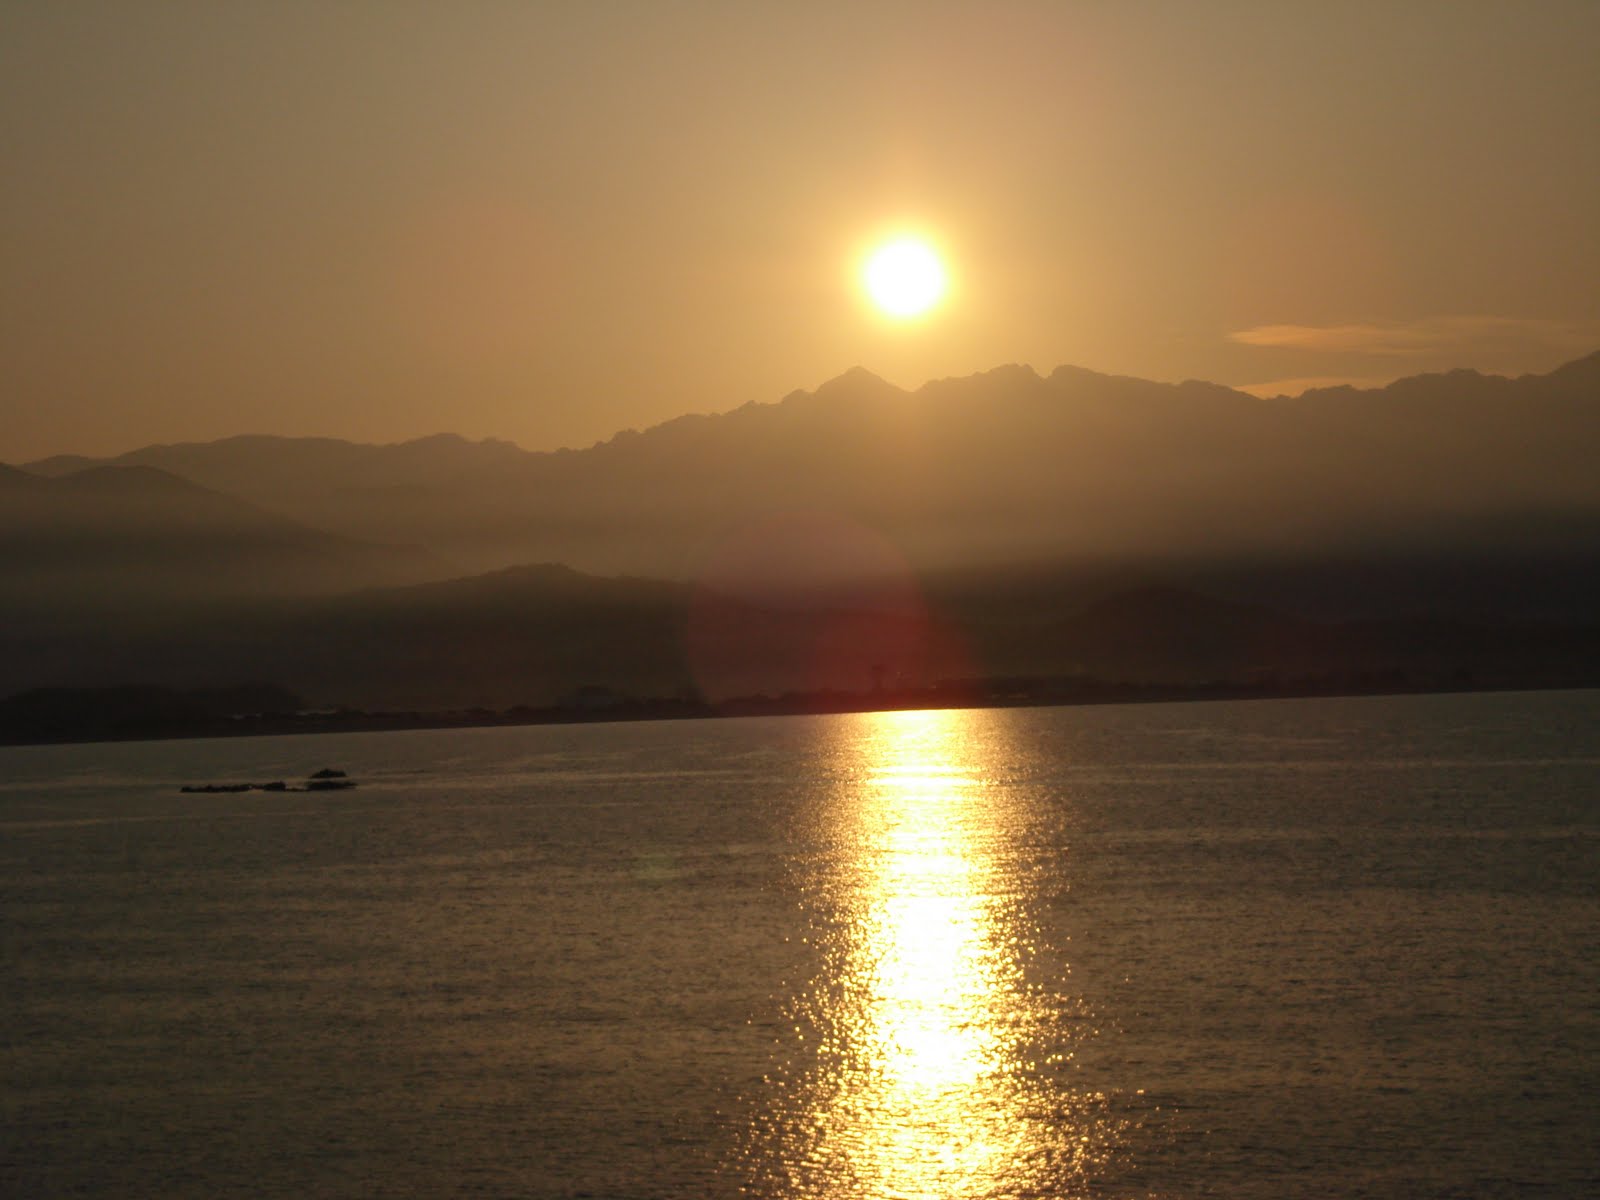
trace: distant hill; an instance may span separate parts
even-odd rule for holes
[[[1542,376],[1507,379],[1463,371],[1406,378],[1380,390],[1326,389],[1269,401],[1206,383],[1161,384],[1062,366],[1046,377],[1017,365],[904,391],[858,368],[811,391],[713,416],[686,416],[582,450],[530,454],[508,444],[441,437],[379,448],[317,439],[237,438],[207,444],[145,448],[113,461],[159,467],[350,538],[420,544],[471,572],[536,561],[562,561],[584,570],[694,579],[728,544],[796,513],[819,515],[881,538],[916,569],[1048,560],[1225,561],[1519,554],[1537,557],[1592,551],[1600,537],[1600,357],[1598,353]],[[47,460],[32,467],[48,473],[83,461]]]
[[[1299,679],[1342,685],[1365,679],[1415,687],[1592,685],[1600,680],[1600,625],[1479,624],[1438,617],[1362,622],[1316,622],[1259,605],[1239,604],[1168,585],[1053,573],[1018,576],[1002,587],[985,587],[973,572],[791,592],[731,591],[642,578],[601,578],[546,564],[442,583],[367,590],[339,596],[217,603],[207,609],[18,634],[0,628],[0,695],[40,687],[100,688],[126,683],[192,690],[269,677],[315,707],[341,705],[373,710],[439,710],[557,704],[585,689],[641,698],[696,696],[718,701],[744,695],[922,689],[949,681],[1047,679],[1183,686]]]
[[[674,695],[689,684],[679,633],[687,594],[683,585],[663,581],[590,577],[555,564],[508,569],[477,577],[395,589],[377,589],[296,606],[276,626],[272,639],[292,654],[276,675],[306,694],[358,706],[401,707],[459,707],[549,703],[585,684],[613,684],[642,695]]]
[[[208,487],[252,498],[278,497],[305,489],[330,496],[345,490],[422,486],[454,481],[496,465],[525,458],[527,454],[511,443],[492,439],[474,442],[450,433],[386,445],[369,445],[328,438],[292,438],[245,434],[212,442],[153,445],[111,458],[95,459],[72,455],[55,456],[26,464],[26,471],[51,477],[72,474],[92,466],[149,466],[177,475]]]
[[[679,419],[582,450],[543,454],[447,436],[376,448],[320,439],[249,438],[138,450],[109,464],[60,459],[0,472],[0,696],[29,688],[143,685],[196,690],[267,678],[316,704],[428,709],[550,703],[587,686],[647,697],[914,688],[949,679],[1042,677],[1181,686],[1266,679],[1383,678],[1419,686],[1592,684],[1600,662],[1600,354],[1547,374],[1510,380],[1464,372],[1414,377],[1377,390],[1332,389],[1268,401],[1202,382],[1168,385],[1062,367],[1045,377],[1017,365],[904,392],[860,369],[774,403]]]
[[[367,544],[312,529],[155,468],[140,466],[96,466],[51,479],[9,467],[0,470],[0,609],[123,606],[145,602],[194,602],[223,596],[327,593],[436,576],[449,570],[438,559],[421,549]]]
[[[674,695],[689,683],[680,636],[688,592],[680,583],[585,576],[560,566],[534,566],[442,583],[362,590],[337,596],[223,600],[167,613],[149,608],[90,622],[0,628],[0,695],[40,687],[97,688],[129,682],[178,689],[215,688],[243,680],[271,678],[317,706],[337,704],[394,709],[547,703],[584,684],[611,684],[649,695]]]
[[[436,512],[455,511],[456,497],[481,491],[509,467],[535,457],[507,442],[491,440],[474,442],[449,433],[396,444],[368,445],[333,439],[242,435],[211,442],[148,446],[106,460],[62,455],[26,464],[27,471],[52,478],[94,466],[152,467],[317,528],[356,540],[403,545],[429,545],[441,558],[466,568],[480,570],[527,561],[522,557],[461,561],[460,546],[475,544],[481,532],[457,527],[457,516],[441,522]],[[470,524],[471,514],[459,514]]]

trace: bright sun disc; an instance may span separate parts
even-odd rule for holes
[[[945,291],[946,281],[944,270],[937,254],[926,242],[913,238],[901,238],[879,247],[867,258],[863,272],[863,280],[868,294],[879,309],[892,317],[909,317],[921,314],[936,304]]]

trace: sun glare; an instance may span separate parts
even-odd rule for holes
[[[887,315],[896,318],[911,318],[925,313],[937,304],[946,290],[946,275],[938,254],[926,241],[913,237],[902,237],[879,246],[868,255],[862,271],[862,281],[869,296],[877,308]]]

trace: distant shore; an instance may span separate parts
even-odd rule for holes
[[[0,728],[0,745],[52,745],[106,742],[576,724],[943,709],[1075,706],[1485,692],[1575,690],[1600,687],[1600,679],[1506,679],[1481,683],[1468,679],[1414,682],[1395,672],[1376,676],[1183,684],[1116,683],[1089,679],[972,681],[898,690],[792,692],[777,696],[747,696],[714,703],[688,698],[589,697],[583,703],[441,710],[363,710],[348,708],[311,711],[250,713],[176,722],[121,721],[114,726],[57,724],[54,728]]]

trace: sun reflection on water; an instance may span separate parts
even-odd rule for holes
[[[1076,1036],[1072,1000],[1027,976],[1035,939],[1022,902],[1030,879],[1020,843],[1026,819],[1007,790],[990,782],[970,712],[922,711],[866,715],[836,807],[825,816],[827,852],[811,863],[804,881],[825,968],[794,1003],[796,1054],[774,1078],[748,1152],[756,1194],[796,1197],[932,1197],[1066,1194],[1081,1189],[1105,1158],[1112,1133],[1100,1098],[1074,1093],[1063,1078],[1062,1038]]]

